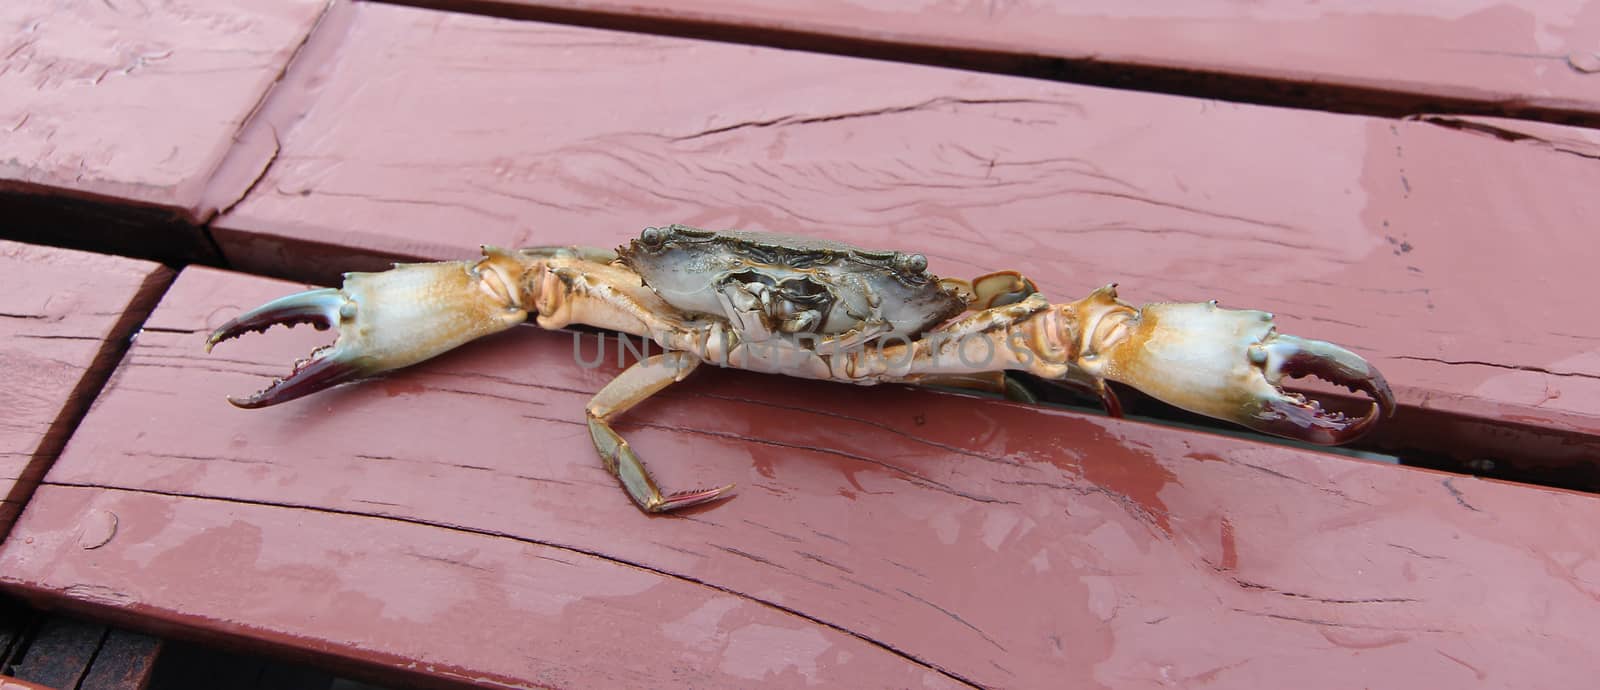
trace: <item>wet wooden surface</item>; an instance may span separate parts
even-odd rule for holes
[[[268,126],[255,133],[241,131],[324,11],[324,0],[234,0],[210,4],[26,0],[0,3],[0,192],[8,206],[8,236],[55,244],[110,247],[145,256],[205,256],[211,249],[193,225],[236,200],[270,159],[274,145]]]
[[[1226,306],[1273,310],[1285,332],[1343,343],[1380,365],[1405,405],[1589,434],[1600,430],[1600,321],[1581,316],[1592,311],[1590,257],[1600,172],[1588,130],[1541,124],[1460,130],[1462,118],[1424,122],[1314,113],[1048,83],[924,67],[374,5],[357,6],[336,64],[294,109],[305,112],[260,184],[216,225],[215,236],[231,263],[253,271],[335,283],[341,271],[386,265],[370,257],[468,258],[480,245],[619,244],[647,226],[672,222],[803,234],[926,253],[935,273],[962,276],[1019,268],[1057,299],[1072,299],[1114,281],[1131,302],[1220,299]]]
[[[617,369],[574,366],[572,336],[521,328],[405,373],[262,411],[235,411],[221,397],[254,389],[325,337],[304,328],[225,344],[212,358],[197,355],[204,332],[233,313],[293,287],[277,282],[190,268],[178,280],[25,515],[16,537],[0,547],[0,576],[8,586],[42,597],[400,666],[429,663],[440,673],[551,686],[791,687],[815,682],[1000,687],[1051,685],[1345,687],[1368,685],[1554,687],[1594,670],[1588,650],[1596,609],[1594,497],[1463,478],[1180,430],[892,386],[868,389],[709,370],[634,412],[620,427],[672,488],[736,480],[743,492],[728,503],[670,518],[640,515],[593,456],[582,423],[582,403]],[[156,408],[180,425],[136,423]]]
[[[71,430],[115,363],[122,347],[171,278],[171,272],[159,265],[123,258],[33,246],[0,240],[0,381],[0,409],[4,410],[0,433],[0,538],[7,532],[20,507],[65,442]]]
[[[47,413],[88,403],[72,371],[106,371],[109,333],[145,328],[0,549],[0,589],[145,631],[209,637],[365,674],[452,687],[1387,687],[1573,688],[1600,670],[1589,650],[1600,618],[1595,496],[1434,473],[1210,433],[892,386],[867,389],[706,369],[618,424],[671,490],[734,481],[741,491],[731,502],[664,518],[640,515],[592,455],[581,406],[619,367],[576,365],[573,336],[520,328],[409,371],[262,411],[237,411],[222,398],[259,389],[329,335],[281,329],[202,353],[203,333],[239,311],[301,286],[189,265],[146,322],[143,309],[171,274],[155,265],[0,243],[0,367],[6,386],[8,477],[37,477],[73,415]],[[325,281],[396,258],[468,258],[480,245],[617,244],[646,226],[672,222],[807,234],[927,253],[935,271],[960,277],[1018,267],[1061,299],[1116,280],[1131,301],[1208,299],[1276,311],[1283,331],[1345,343],[1381,366],[1407,407],[1386,432],[1500,459],[1592,463],[1600,427],[1600,327],[1589,317],[1599,138],[1591,129],[1455,113],[1401,120],[1269,108],[738,45],[369,4],[237,1],[224,8],[37,2],[0,6],[0,19],[18,26],[0,75],[0,236],[56,242],[42,210],[91,198],[111,229],[84,241],[117,252],[111,233],[152,226],[152,207],[244,272]],[[669,20],[740,28],[757,44],[783,32],[982,54],[1115,57],[1118,61],[1347,89],[1576,113],[1593,113],[1583,71],[1594,5],[1336,11],[1224,2],[1097,20],[1095,10],[947,2],[910,16],[891,3],[755,7],[730,1],[679,5]],[[618,11],[608,0],[582,0],[563,17]],[[659,23],[669,11],[629,5],[640,25]]]
[[[403,0],[403,4],[473,10],[525,18],[540,18],[874,56],[1149,89],[1226,91],[1231,97],[1328,109],[1370,109],[1400,114],[1463,109],[1600,122],[1600,2],[1431,3],[1418,0],[1325,4],[1283,0],[1166,0],[1159,2],[1010,2],[1002,0],[828,0],[800,3],[718,0]]]

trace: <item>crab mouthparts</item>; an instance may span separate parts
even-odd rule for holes
[[[208,354],[215,345],[251,332],[262,333],[276,325],[291,327],[298,324],[310,324],[320,331],[340,324],[344,315],[355,307],[337,289],[326,288],[291,295],[275,300],[233,318],[212,332],[207,339],[206,349]],[[308,357],[297,360],[288,376],[275,379],[268,387],[247,397],[228,397],[229,402],[240,408],[252,409],[289,401],[362,376],[364,371],[340,346],[337,338],[333,344],[317,348]]]

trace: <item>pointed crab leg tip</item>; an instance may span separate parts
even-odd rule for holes
[[[662,512],[669,512],[731,498],[734,494],[735,484],[731,483],[718,488],[679,492],[666,496],[658,510]]]

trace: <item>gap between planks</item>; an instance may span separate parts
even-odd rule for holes
[[[1094,57],[1063,57],[1025,53],[1026,47],[1011,50],[939,45],[910,38],[852,35],[825,27],[781,26],[753,17],[696,16],[691,12],[676,13],[665,7],[629,5],[625,11],[576,3],[533,3],[514,0],[375,0],[384,3],[439,11],[739,44],[938,67],[1059,82],[1239,103],[1398,119],[1436,113],[1513,118],[1600,129],[1600,114],[1580,107],[1564,107],[1509,100],[1421,93],[1315,79],[1295,80],[1220,69],[1208,70],[1169,65],[1103,61]]]

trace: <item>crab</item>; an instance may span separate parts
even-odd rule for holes
[[[290,375],[247,397],[228,399],[242,409],[276,405],[336,385],[415,364],[478,338],[533,320],[547,330],[582,324],[654,341],[663,351],[643,358],[605,385],[585,407],[588,428],[599,457],[639,508],[650,513],[677,510],[726,498],[734,485],[664,494],[633,448],[611,426],[616,417],[705,364],[858,384],[902,383],[984,390],[1019,397],[1006,372],[1022,372],[1095,394],[1113,417],[1122,407],[1107,381],[1116,381],[1183,409],[1271,434],[1329,446],[1353,441],[1394,412],[1395,401],[1382,375],[1360,356],[1335,344],[1277,333],[1270,312],[1223,309],[1216,303],[1158,303],[1137,307],[1119,300],[1114,283],[1073,302],[1051,303],[1024,275],[1006,270],[967,280],[936,277],[922,254],[871,250],[823,240],[735,231],[711,232],[674,225],[649,228],[617,250],[580,247],[539,247],[510,251],[485,246],[481,260],[399,265],[385,272],[345,274],[343,286],[288,295],[232,318],[209,335],[206,349],[247,332],[303,322],[338,330],[337,340],[298,363]],[[1371,398],[1366,414],[1352,418],[1280,387],[1284,378],[1311,375]]]

